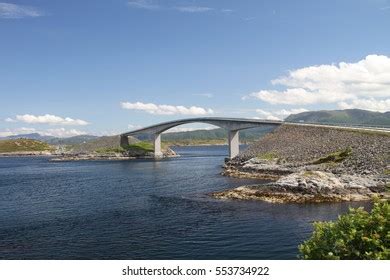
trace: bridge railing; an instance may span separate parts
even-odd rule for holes
[[[363,124],[340,123],[320,122],[298,122],[284,121],[284,123],[289,124],[293,124],[312,125],[318,125],[339,127],[354,128],[371,129],[386,130],[384,131],[390,130],[390,124],[389,126],[385,125]]]

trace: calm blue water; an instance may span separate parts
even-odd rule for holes
[[[207,197],[207,193],[249,183],[254,181],[229,178],[219,175],[227,147],[209,147],[197,147],[175,148],[183,157],[158,161],[148,160],[84,162],[50,162],[45,158],[0,158],[0,259],[295,259],[298,253],[297,246],[311,234],[311,221],[334,219],[351,205],[355,206],[364,204],[338,203],[334,204],[282,205],[262,202],[220,201]]]

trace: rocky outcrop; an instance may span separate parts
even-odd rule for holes
[[[263,185],[259,185],[243,186],[230,190],[214,193],[211,195],[217,198],[230,199],[255,200],[260,200],[279,203],[292,202],[298,203],[313,202],[357,201],[366,200],[370,199],[375,196],[380,197],[386,197],[386,182],[373,177],[344,175],[339,176],[331,173],[316,171],[301,171],[301,172],[283,176],[275,182]]]
[[[78,161],[91,160],[89,161],[98,160],[125,160],[141,158],[154,158],[154,154],[151,152],[146,152],[148,153],[138,151],[134,152],[130,152],[126,151],[127,152],[113,152],[99,153],[95,152],[87,153],[78,153],[80,154],[69,153],[67,154],[65,153],[59,156],[52,158],[51,161]],[[168,148],[163,151],[163,157],[174,157],[178,156],[172,149]]]
[[[268,179],[276,181],[265,185],[251,186],[243,186],[232,190],[211,194],[217,198],[246,199],[262,200],[272,202],[318,202],[368,200],[373,196],[387,197],[390,180],[389,172],[390,168],[390,133],[380,133],[364,131],[355,131],[329,128],[283,125],[273,132],[267,135],[251,146],[239,156],[225,163],[222,175],[244,178],[255,178]]]
[[[53,154],[53,152],[51,151],[28,151],[24,152],[10,152],[0,153],[0,157],[18,157],[35,156],[52,156]]]
[[[352,130],[321,127],[314,127],[287,125],[282,125],[253,144],[232,162],[243,162],[255,158],[262,158],[271,156],[280,162],[287,163],[291,165],[307,165],[314,161],[327,156],[332,153],[344,151],[350,148],[351,152],[347,160],[329,164],[323,167],[329,172],[341,172],[351,174],[364,174],[368,172],[381,175],[390,163],[390,133],[358,130]]]

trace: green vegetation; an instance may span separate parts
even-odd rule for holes
[[[385,169],[383,173],[386,175],[390,175],[390,169]]]
[[[115,153],[122,153],[127,151],[134,154],[143,154],[154,151],[153,146],[150,142],[143,141],[145,142],[139,142],[132,144],[131,144],[125,148],[119,147],[121,146],[115,147],[108,147],[100,148],[94,151],[100,154]]]
[[[330,154],[324,157],[318,159],[313,162],[313,164],[332,163],[337,163],[342,161],[352,154],[352,150],[349,146],[348,148],[342,151],[338,151]]]
[[[307,177],[311,177],[316,175],[316,173],[312,171],[308,170],[306,171],[304,171],[303,176]]]
[[[154,150],[153,144],[149,142],[143,141],[139,142],[136,142],[138,143],[131,144],[127,147],[124,149],[131,152],[142,152],[144,153],[149,152],[153,152]]]
[[[318,222],[314,223],[314,231],[310,239],[299,246],[300,253],[300,257],[304,259],[332,259],[336,260],[343,259],[390,259],[390,205],[388,201],[376,201],[370,213],[361,208],[354,209],[350,208],[349,213],[339,216],[338,220],[334,222]]]
[[[46,143],[40,141],[28,139],[13,139],[9,140],[0,140],[0,153],[22,152],[32,152],[49,151],[53,150],[53,147],[52,147]]]
[[[263,154],[257,155],[257,157],[255,158],[266,160],[272,160],[277,158],[278,157],[276,153],[274,152],[268,152]]]

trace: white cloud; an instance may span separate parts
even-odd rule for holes
[[[82,131],[74,129],[70,129],[68,130],[64,128],[57,128],[53,129],[49,129],[45,130],[39,132],[39,134],[46,136],[51,136],[64,138],[69,137],[88,134],[84,131]]]
[[[15,122],[17,121],[11,118],[7,118],[3,121],[8,122]]]
[[[25,123],[34,124],[40,124],[61,125],[88,125],[89,123],[83,120],[77,119],[73,119],[68,117],[64,118],[58,116],[47,114],[39,116],[38,116],[27,114],[23,115],[17,115],[16,117],[16,121],[25,122]]]
[[[213,114],[213,110],[194,106],[188,107],[181,106],[165,105],[158,105],[151,103],[146,103],[138,102],[134,103],[126,102],[121,102],[121,107],[125,109],[132,110],[137,110],[146,112],[150,114],[161,115],[202,115]]]
[[[135,125],[129,124],[128,127],[129,129],[133,129],[133,130],[142,128],[143,127],[139,125]]]
[[[0,18],[13,19],[28,17],[36,17],[43,16],[43,12],[35,8],[26,6],[19,5],[8,3],[0,2]]]
[[[302,112],[306,112],[307,110],[303,108],[297,108],[295,109],[288,110],[284,109],[275,111],[269,112],[271,111],[266,111],[261,109],[257,109],[256,112],[257,113],[263,118],[267,119],[268,120],[282,120],[292,114],[297,114]]]
[[[273,85],[287,87],[283,90],[262,90],[255,92],[243,97],[243,99],[253,98],[261,100],[271,104],[281,104],[296,105],[345,102],[356,100],[363,98],[372,100],[372,102],[381,103],[386,102],[385,99],[390,97],[390,57],[382,55],[369,55],[365,58],[355,63],[348,63],[342,62],[338,64],[313,66],[297,69],[289,72],[288,76],[283,76],[271,81]]]
[[[0,137],[4,137],[16,135],[21,134],[26,134],[35,133],[36,131],[36,129],[35,128],[31,128],[21,127],[22,128],[10,129],[9,128],[4,131],[0,131]]]
[[[12,132],[8,131],[0,131],[0,137],[6,137],[14,135]]]
[[[214,11],[226,14],[230,14],[234,11],[230,9],[217,9],[217,10],[211,7],[203,6],[190,5],[184,6],[172,6],[166,5],[166,6],[158,4],[156,1],[150,0],[131,0],[126,3],[130,6],[130,7],[140,9],[160,11],[168,11],[172,10],[185,13],[202,13]]]
[[[181,6],[173,8],[181,12],[193,13],[197,13],[208,12],[213,10],[213,8],[202,6]]]
[[[162,8],[157,4],[153,3],[152,1],[142,0],[131,0],[133,1],[128,1],[128,5],[132,7],[141,9],[154,10]]]
[[[351,103],[343,102],[338,103],[338,107],[341,109],[350,109],[355,108],[373,111],[385,112],[390,111],[390,99],[381,100],[377,100],[373,98],[369,98],[371,99],[355,99],[350,102]]]

